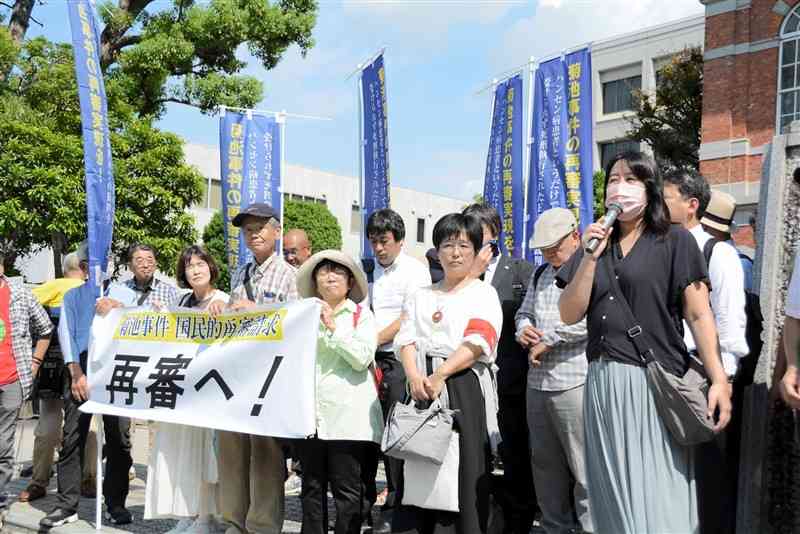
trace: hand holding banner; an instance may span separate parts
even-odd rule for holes
[[[90,398],[80,409],[85,412],[137,418],[260,435],[290,438],[304,438],[316,432],[315,384],[317,336],[308,334],[319,329],[320,303],[314,298],[285,305],[260,306],[256,310],[213,317],[204,312],[182,308],[163,312],[142,308],[113,309],[106,317],[95,316],[92,328],[88,367]]]

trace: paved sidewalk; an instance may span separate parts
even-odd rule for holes
[[[110,534],[123,533],[131,533],[162,534],[174,527],[176,520],[143,520],[149,439],[148,428],[142,423],[135,425],[133,444],[133,457],[136,477],[131,483],[127,506],[133,515],[134,520],[132,524],[115,528],[103,523],[102,532]],[[16,533],[39,533],[39,521],[56,505],[56,477],[53,475],[47,496],[32,503],[14,502],[6,521],[8,531]],[[95,525],[95,499],[81,498],[79,509],[79,521],[53,530],[54,534],[88,534],[97,532]],[[30,465],[31,461],[36,420],[26,420],[17,426],[17,461],[22,466]],[[299,495],[286,495],[284,534],[300,533],[301,507]],[[16,501],[16,497],[28,484],[29,478],[14,478],[8,488],[12,501]],[[378,473],[378,490],[385,488],[385,475],[381,464]],[[332,522],[335,517],[335,512],[332,501],[329,497],[329,517]],[[534,527],[531,534],[542,534],[542,530]]]
[[[127,505],[134,518],[133,524],[113,528],[103,522],[102,532],[111,534],[124,532],[161,534],[172,528],[177,521],[171,520],[143,520],[148,449],[148,431],[146,426],[140,424],[135,426],[135,434],[133,442],[133,454],[136,477],[131,483]],[[39,520],[56,505],[56,477],[53,475],[47,497],[28,503],[15,502],[11,507],[6,523],[9,531],[22,533],[39,532]],[[79,521],[53,530],[54,533],[74,534],[95,533],[95,499],[81,498],[79,510]],[[31,464],[33,445],[33,433],[37,420],[29,420],[18,425],[17,443],[20,451],[17,455],[17,460],[26,466]],[[287,496],[284,528],[283,533],[300,533],[301,505],[298,496]],[[29,479],[15,478],[9,485],[8,490],[13,500],[27,486]]]

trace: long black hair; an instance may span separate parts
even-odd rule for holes
[[[607,188],[611,171],[616,163],[625,160],[633,175],[645,185],[647,200],[643,218],[645,226],[645,230],[660,236],[666,235],[669,230],[671,223],[668,209],[663,196],[663,181],[659,170],[653,158],[638,151],[628,151],[615,155],[608,163],[605,170],[604,196]],[[619,237],[619,231],[617,227],[615,234]],[[615,226],[619,225],[618,221]]]

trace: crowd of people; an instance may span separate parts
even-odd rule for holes
[[[388,208],[371,213],[365,226],[373,257],[358,262],[339,250],[316,251],[303,229],[283,229],[279,212],[263,202],[244,209],[233,219],[254,258],[233,275],[229,294],[216,287],[220,269],[206,250],[195,244],[181,252],[175,267],[178,288],[156,277],[156,249],[141,243],[129,247],[130,281],[111,284],[99,300],[86,282],[86,250],[65,256],[65,278],[32,291],[0,275],[0,492],[11,479],[16,416],[39,374],[40,417],[32,480],[20,499],[33,501],[45,495],[54,451],[57,447],[58,505],[40,522],[52,529],[76,520],[80,495],[91,496],[92,460],[84,461],[92,417],[77,410],[88,397],[86,370],[90,326],[95,315],[126,306],[188,307],[214,315],[313,297],[321,303],[316,362],[317,431],[306,440],[290,440],[165,423],[155,423],[147,475],[145,518],[180,518],[172,532],[281,533],[284,520],[285,482],[289,476],[301,479],[302,533],[322,534],[328,531],[328,491],[334,500],[336,534],[357,534],[365,524],[376,533],[528,534],[536,520],[547,533],[734,533],[743,372],[760,352],[747,337],[746,293],[752,286],[752,261],[738,253],[730,235],[735,205],[731,196],[712,191],[701,175],[678,170],[663,177],[650,156],[630,151],[612,158],[606,169],[605,202],[622,207],[614,224],[592,223],[582,234],[571,210],[553,207],[537,219],[530,245],[542,253],[539,267],[505,255],[498,244],[503,221],[492,207],[475,203],[436,222],[427,266],[404,251],[405,229],[402,216]],[[380,452],[384,426],[395,404],[411,402],[423,410],[436,400],[452,410],[458,438],[457,512],[420,506],[408,493],[419,486],[404,461]],[[647,357],[678,378],[692,365],[701,365],[708,380],[707,403],[716,438],[699,445],[681,445],[662,419],[647,372]],[[103,489],[107,520],[119,525],[133,520],[126,506],[131,465],[131,422],[124,417],[102,416],[106,462]],[[800,338],[800,268],[795,268],[787,304],[786,353],[793,354]],[[783,387],[787,401],[800,408],[797,367],[791,358]],[[46,380],[42,362],[52,359],[63,361],[63,378]],[[386,472],[386,488],[380,496],[376,479],[381,460]],[[626,320],[626,304],[638,322],[637,331]],[[651,347],[647,354],[639,350],[638,334]],[[0,515],[8,512],[9,500],[0,500]],[[283,238],[282,257],[275,247]]]

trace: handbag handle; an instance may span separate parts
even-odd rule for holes
[[[618,307],[622,313],[623,319],[626,325],[626,333],[628,337],[632,342],[639,356],[646,365],[655,359],[653,350],[648,345],[643,338],[645,334],[635,317],[620,287],[612,259],[613,252],[607,249],[602,256],[603,263],[610,286],[611,299],[616,302]]]

